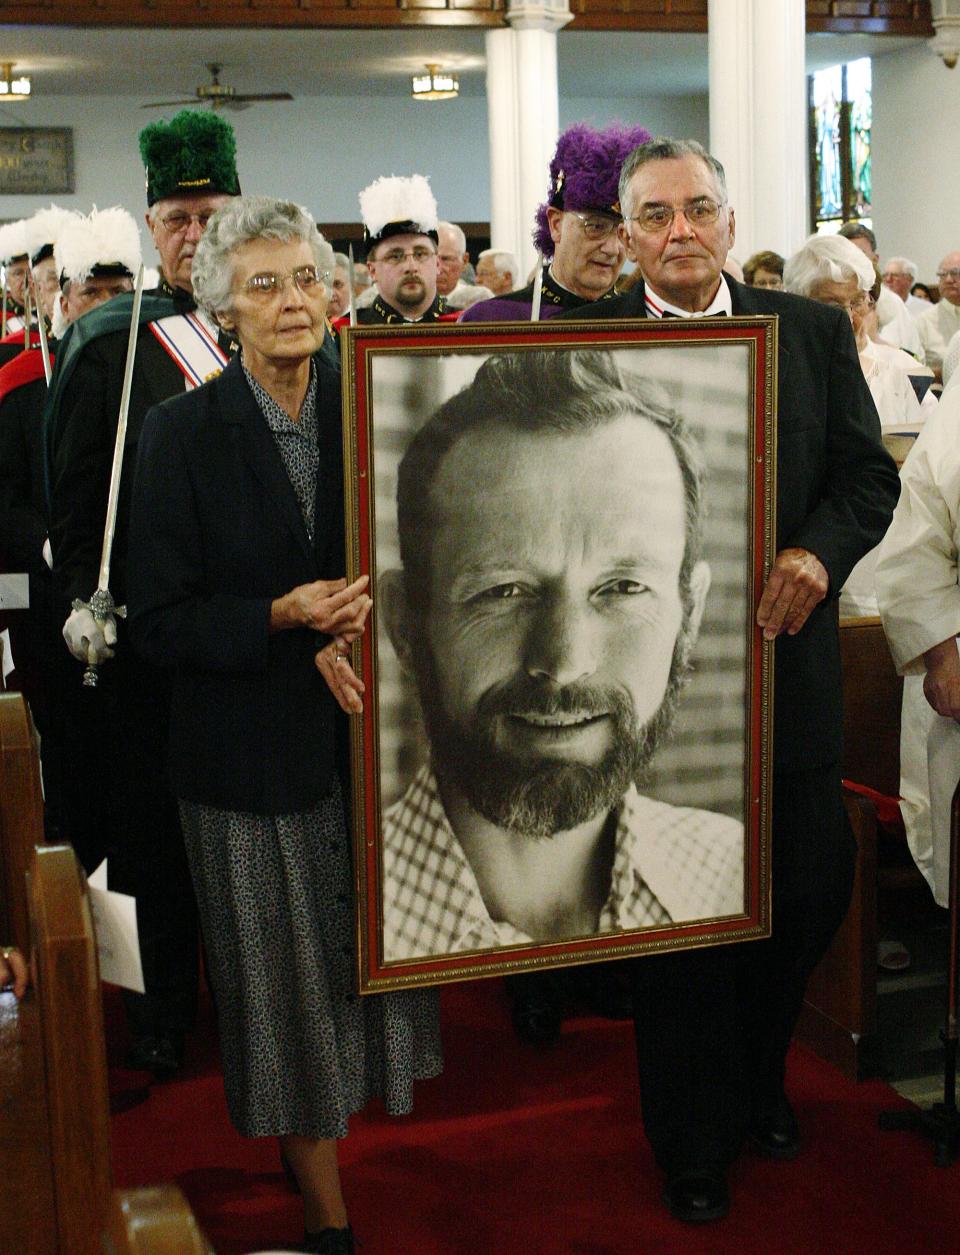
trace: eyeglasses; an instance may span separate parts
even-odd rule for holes
[[[179,234],[185,232],[196,221],[201,231],[205,230],[215,210],[210,210],[197,214],[192,214],[181,211],[174,211],[159,220],[170,234]]]
[[[618,225],[618,219],[604,215],[592,215],[574,211],[569,211],[573,217],[577,219],[586,238],[593,241],[598,241],[608,238],[616,229]]]
[[[872,299],[868,293],[861,291],[848,302],[833,298],[815,298],[819,302],[838,309],[842,309],[849,314],[854,311],[858,312],[873,305]]]
[[[952,280],[956,280],[960,279],[960,269],[956,268],[949,269],[936,271],[936,277],[940,280],[948,279]]]
[[[437,255],[433,250],[422,246],[407,250],[396,248],[390,249],[381,254],[376,260],[394,267],[402,265],[408,257],[420,266]]]
[[[638,214],[624,217],[628,221],[636,221],[643,232],[653,233],[664,230],[671,226],[677,213],[682,212],[685,219],[693,227],[707,226],[717,221],[723,205],[709,198],[703,197],[690,201],[679,207],[656,203],[644,205]]]
[[[315,266],[306,265],[286,274],[279,274],[272,272],[265,272],[254,275],[244,282],[243,289],[250,295],[257,298],[270,298],[282,292],[288,280],[292,280],[297,289],[304,294],[312,293],[320,285],[324,283],[324,278]]]

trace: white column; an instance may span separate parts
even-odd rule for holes
[[[730,204],[736,212],[737,231],[734,252],[742,261],[759,249],[772,249],[788,257],[809,234],[807,156],[807,94],[805,60],[805,0],[709,0],[708,26],[710,111],[710,149],[726,169]]]
[[[558,135],[559,120],[556,41],[558,30],[572,19],[567,0],[524,0],[508,3],[506,19],[510,27],[489,31],[486,36],[488,124],[490,149],[491,246],[518,254],[524,276],[536,261],[531,237],[536,209],[545,197],[549,181],[548,170]]]

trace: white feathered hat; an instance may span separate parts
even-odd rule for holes
[[[27,249],[32,266],[53,255],[53,246],[68,223],[80,216],[74,211],[68,210],[55,205],[40,210],[25,222]]]
[[[365,240],[368,245],[373,245],[396,234],[422,234],[438,242],[438,214],[436,201],[427,179],[420,174],[407,177],[385,176],[377,179],[359,193],[360,210],[365,230]]]
[[[74,220],[67,224],[55,242],[54,255],[61,288],[68,282],[84,282],[90,277],[135,276],[141,263],[141,240],[138,226],[132,215],[119,205],[102,210],[94,208],[88,216],[75,215]]]
[[[28,256],[28,248],[26,228],[26,220],[22,219],[0,226],[0,262],[7,264]]]

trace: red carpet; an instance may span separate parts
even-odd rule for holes
[[[745,1155],[732,1174],[733,1212],[725,1221],[695,1229],[670,1220],[659,1203],[660,1182],[639,1123],[631,1030],[628,1025],[593,1019],[568,1020],[560,1046],[544,1052],[520,1045],[510,1028],[500,981],[483,981],[444,990],[446,1073],[419,1086],[414,1115],[393,1121],[375,1107],[356,1118],[341,1153],[348,1206],[365,1255],[757,1255],[900,1255],[960,1251],[960,1165],[937,1170],[929,1147],[912,1134],[878,1132],[876,1113],[901,1101],[883,1083],[854,1084],[801,1048],[791,1054],[789,1085],[805,1137],[805,1150],[794,1163],[770,1163]],[[234,1255],[297,1243],[303,1230],[299,1202],[284,1186],[274,1141],[246,1142],[228,1123],[209,1011],[202,1020],[183,1080],[145,1090],[143,1075],[112,1069],[114,1156],[118,1186],[176,1180],[184,1190],[219,1255]],[[108,1041],[111,1061],[120,1060],[123,1044],[117,1001],[108,997]]]

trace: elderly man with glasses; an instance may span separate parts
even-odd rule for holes
[[[165,748],[169,708],[169,677],[133,653],[123,622],[109,615],[94,616],[88,604],[98,584],[105,520],[134,298],[123,294],[84,315],[66,337],[59,352],[44,417],[48,473],[54,587],[61,600],[66,646],[78,663],[64,684],[74,751],[63,769],[66,818],[89,872],[108,852],[111,887],[135,896],[146,992],[125,994],[132,1041],[127,1063],[160,1077],[173,1075],[181,1066],[184,1040],[195,1013],[197,966],[196,912],[176,806],[167,781]],[[199,385],[224,367],[237,346],[194,306],[191,271],[197,244],[212,214],[240,191],[233,129],[215,114],[184,111],[170,121],[151,124],[140,135],[140,154],[147,173],[147,223],[160,257],[159,287],[142,297],[109,580],[115,604],[124,605],[127,589],[127,535],[134,463],[144,419],[151,406]],[[83,667],[100,666],[97,688],[82,687]]]
[[[853,872],[853,843],[841,800],[839,761],[841,725],[837,595],[854,563],[882,537],[900,491],[895,466],[882,447],[876,410],[858,361],[848,312],[787,293],[742,286],[721,270],[736,236],[734,210],[728,203],[723,166],[693,140],[658,139],[630,153],[621,171],[622,236],[643,278],[629,293],[566,315],[588,319],[779,314],[777,449],[777,556],[758,602],[755,623],[775,652],[772,860],[773,872],[772,935],[769,940],[645,958],[634,964],[635,1024],[645,1131],[667,1179],[665,1203],[674,1216],[690,1223],[716,1220],[730,1209],[726,1173],[747,1135],[761,1156],[792,1159],[800,1150],[800,1130],[784,1088],[786,1055],[809,977],[847,911]]]
[[[650,137],[644,128],[614,125],[600,131],[583,124],[574,124],[560,136],[551,164],[548,200],[537,210],[534,241],[544,260],[540,316],[541,320],[610,296],[624,264],[625,252],[617,230],[621,219],[617,188],[620,168],[629,151]],[[482,322],[530,319],[534,284],[532,280],[524,288],[477,304],[463,314],[462,322]]]
[[[940,378],[946,348],[952,338],[960,329],[960,251],[954,251],[947,254],[939,264],[936,275],[940,291],[941,300],[918,317],[917,325],[928,363]]]

